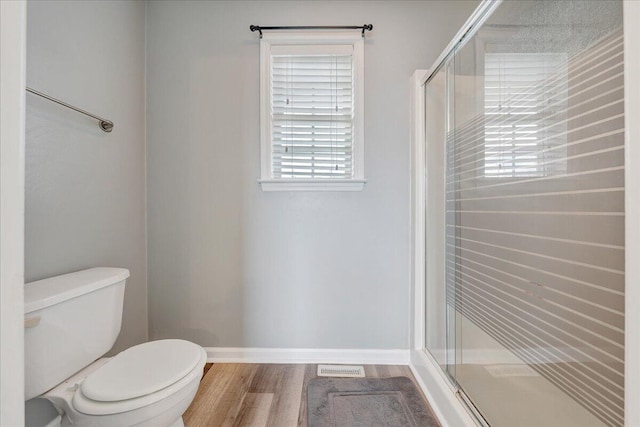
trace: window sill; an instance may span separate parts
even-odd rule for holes
[[[270,180],[258,180],[263,191],[362,191],[366,182],[364,179],[334,180],[315,180],[293,179],[272,179]]]

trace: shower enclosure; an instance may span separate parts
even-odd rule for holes
[[[424,346],[481,422],[494,426],[624,426],[625,346],[625,202],[623,1],[508,1],[487,3],[470,28],[430,74],[424,85],[426,190],[425,317]]]

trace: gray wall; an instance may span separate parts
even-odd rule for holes
[[[111,134],[102,133],[95,121],[32,95],[27,95],[26,169],[26,280],[30,281],[94,266],[114,266],[127,268],[132,272],[126,290],[122,331],[113,351],[147,340],[147,302],[145,236],[145,150],[144,39],[145,11],[143,2],[45,2],[29,1],[28,9],[27,82],[29,86],[113,120],[116,127]]]
[[[219,2],[148,2],[147,7],[147,63],[149,310],[151,338],[179,337],[193,340],[204,346],[340,348],[408,348],[410,283],[409,276],[409,77],[416,68],[428,68],[476,6],[478,2],[350,2]],[[367,35],[365,47],[365,173],[368,183],[362,193],[265,193],[259,189],[259,38],[248,30],[249,25],[349,25],[372,23],[375,30]]]

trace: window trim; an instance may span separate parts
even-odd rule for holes
[[[364,40],[359,32],[297,32],[284,31],[265,33],[260,42],[260,139],[261,173],[259,182],[263,191],[362,191],[366,182],[364,175]],[[354,131],[353,146],[353,177],[348,179],[308,179],[274,178],[272,168],[271,101],[271,48],[284,45],[350,45],[353,49],[353,65],[354,79],[353,86],[355,115],[353,122]]]

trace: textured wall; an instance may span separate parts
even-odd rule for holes
[[[29,86],[114,121],[115,129],[109,134],[102,132],[94,120],[32,95],[27,96],[26,169],[26,280],[31,281],[94,266],[127,267],[131,272],[126,291],[122,331],[114,351],[147,340],[147,302],[145,236],[145,188],[144,39],[145,11],[143,2],[78,1],[34,2],[28,3],[27,82]]]
[[[415,68],[428,68],[475,7],[478,2],[322,2],[151,2],[147,3],[148,224],[150,337],[179,337],[191,339],[205,346],[342,348],[407,348],[409,341],[409,79]],[[259,187],[259,38],[248,25],[349,25],[371,23],[375,26],[365,42],[365,177],[369,180],[362,193],[264,193]]]

